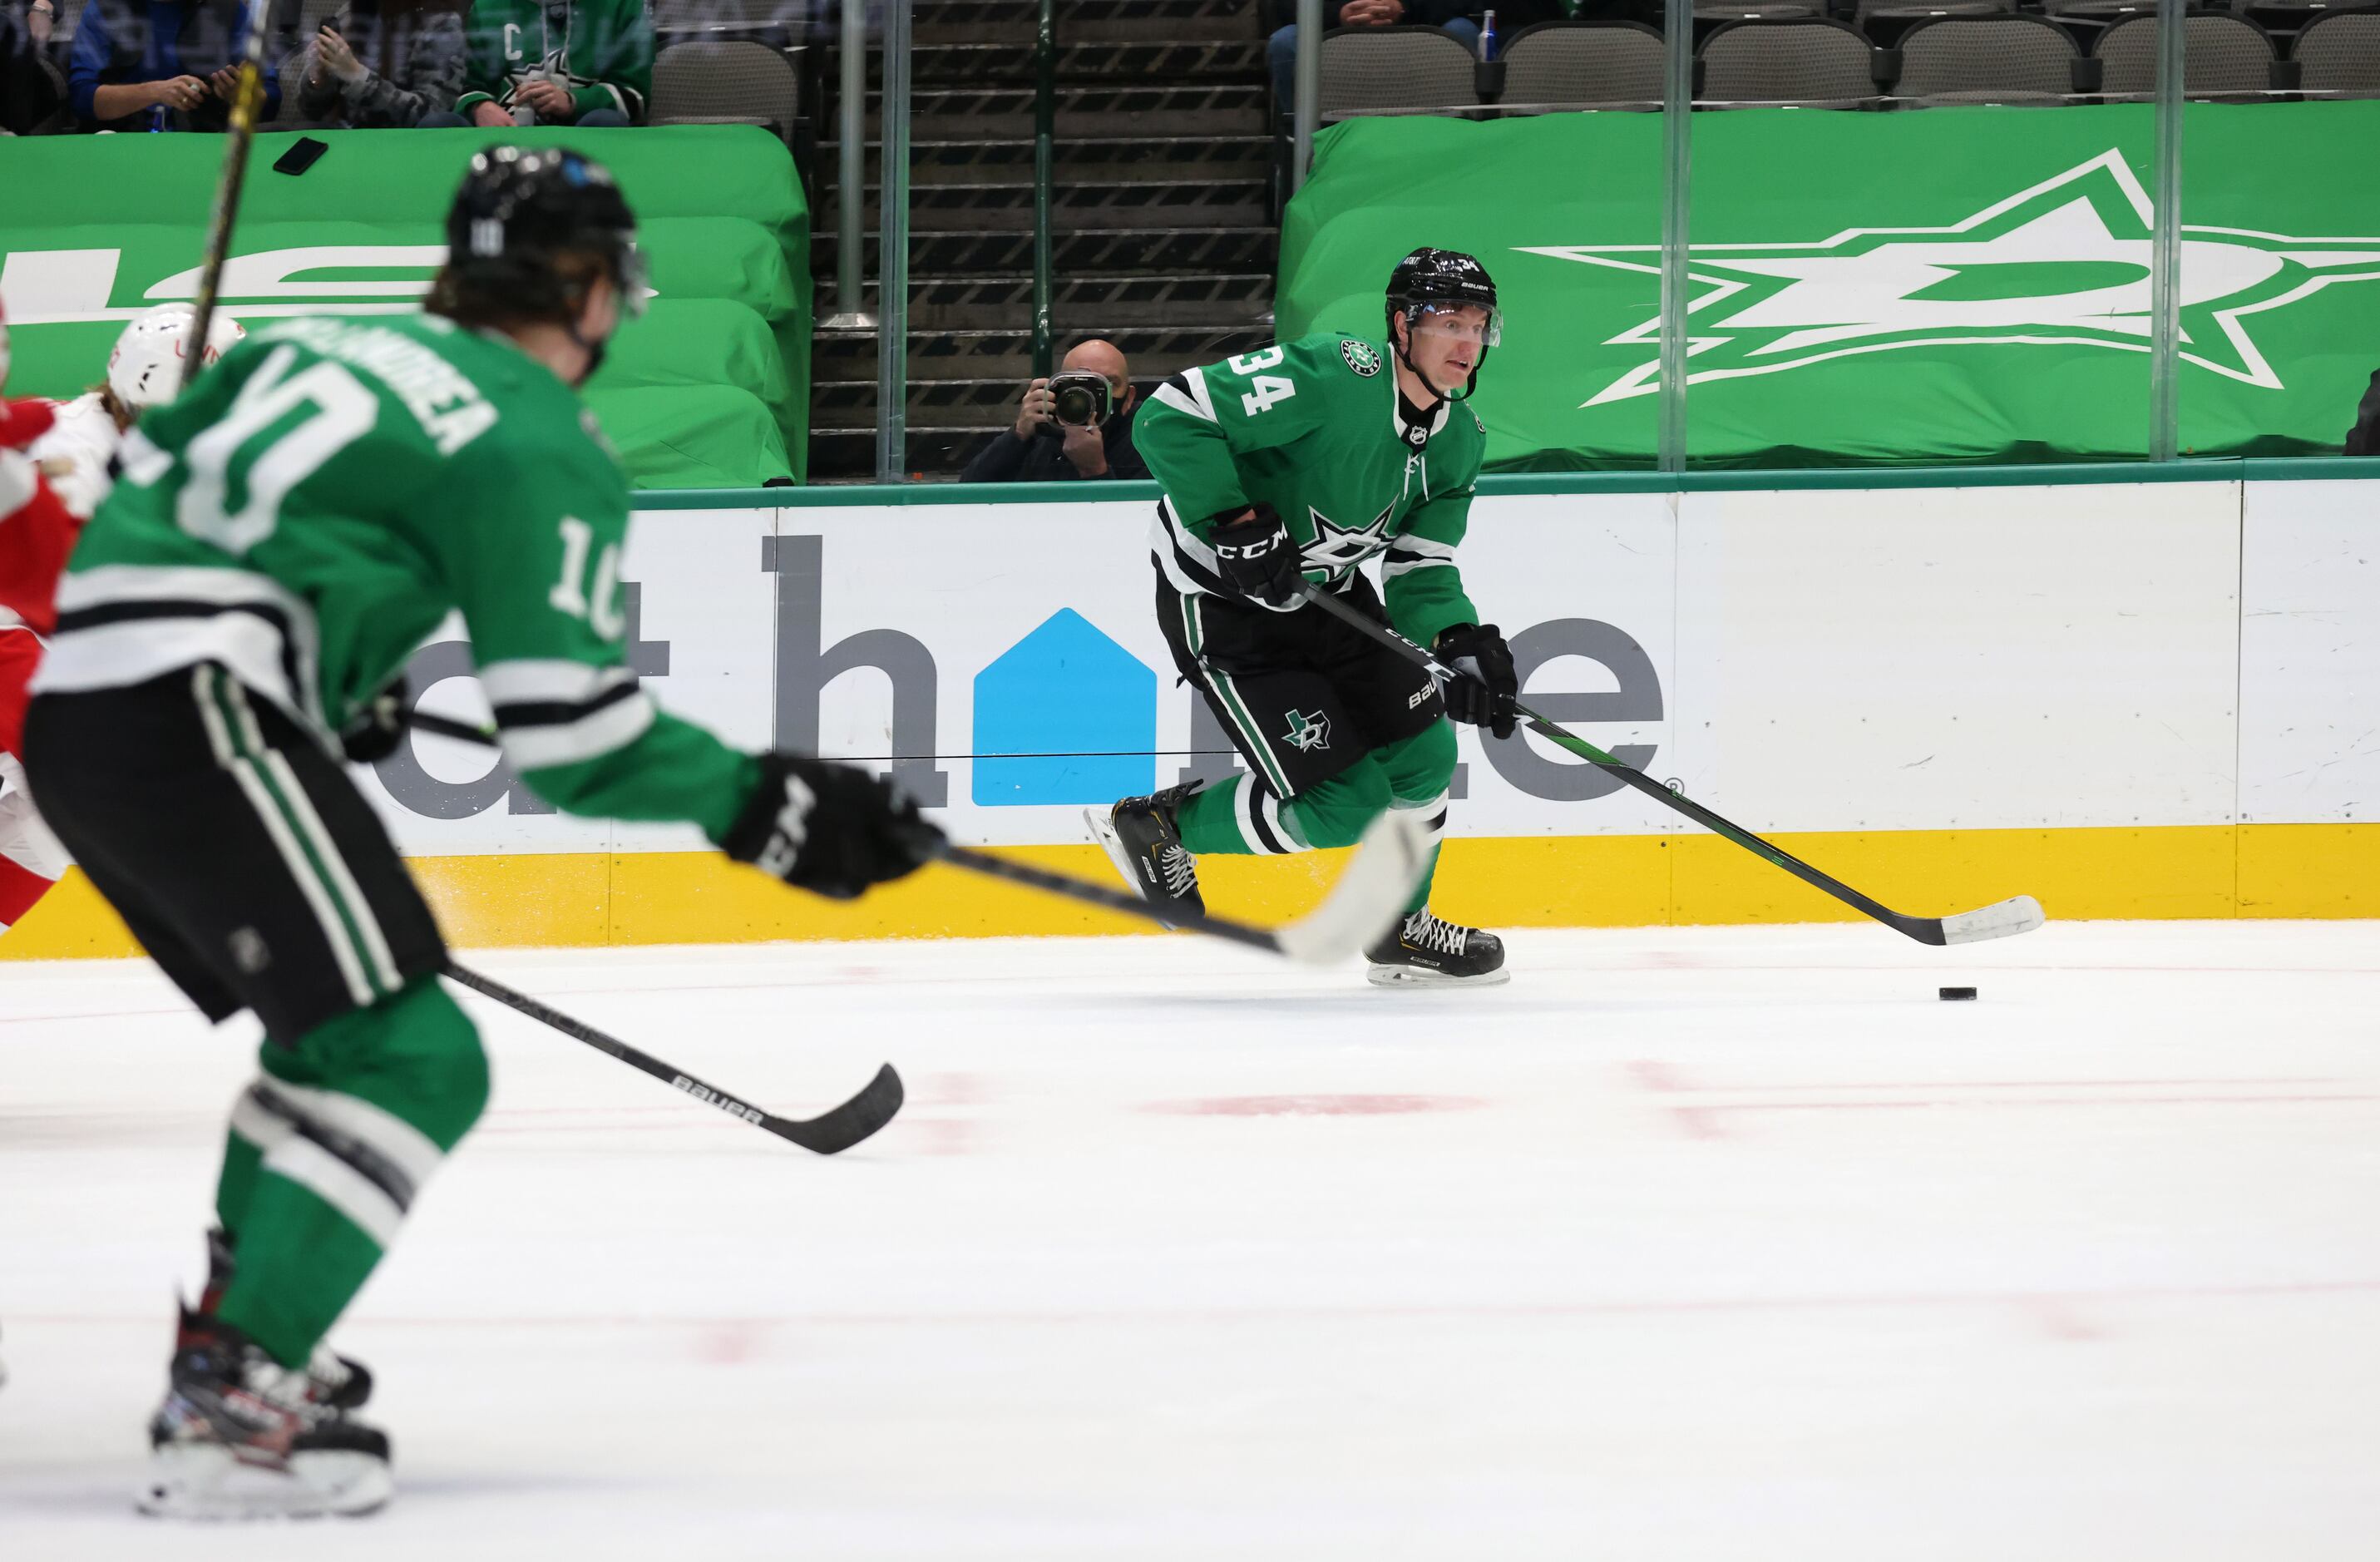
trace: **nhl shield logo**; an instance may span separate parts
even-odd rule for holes
[[[1288,727],[1283,738],[1292,747],[1301,751],[1312,751],[1328,749],[1330,727],[1328,716],[1318,713],[1311,715],[1293,709],[1288,713]]]
[[[1342,342],[1342,356],[1351,371],[1362,377],[1372,377],[1378,374],[1382,366],[1382,361],[1378,352],[1368,344],[1360,340],[1349,339]]]

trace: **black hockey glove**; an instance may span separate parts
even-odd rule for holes
[[[941,831],[920,817],[916,804],[897,787],[857,767],[783,753],[760,755],[763,779],[722,844],[729,859],[752,865],[795,886],[835,899],[854,899],[873,885],[904,877],[938,854],[944,840]]]
[[[1301,556],[1281,518],[1269,506],[1258,504],[1219,526],[1212,536],[1219,571],[1228,585],[1240,593],[1277,607],[1296,599],[1301,580]]]
[[[395,753],[403,732],[408,702],[408,685],[402,673],[369,699],[338,734],[345,758],[351,763],[371,765]]]
[[[1490,729],[1497,738],[1510,738],[1516,729],[1518,682],[1513,658],[1500,630],[1493,625],[1456,625],[1439,633],[1434,646],[1439,658],[1460,675],[1443,689],[1449,714],[1452,720]]]

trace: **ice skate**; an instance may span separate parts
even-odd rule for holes
[[[169,1373],[169,1391],[151,1423],[152,1465],[136,1501],[140,1511],[152,1516],[201,1520],[245,1520],[365,1515],[385,1504],[394,1490],[386,1434],[317,1399],[308,1373],[282,1367],[237,1329],[213,1319],[195,1315],[187,1319]]]
[[[362,1362],[339,1355],[324,1344],[317,1346],[307,1368],[317,1401],[341,1411],[359,1409],[370,1400],[373,1385],[372,1373]],[[212,1226],[207,1233],[209,1275],[196,1312],[184,1310],[182,1325],[186,1335],[195,1322],[212,1317],[234,1277],[236,1262],[226,1233]]]
[[[1204,914],[1205,907],[1198,888],[1196,858],[1182,846],[1175,822],[1177,812],[1195,788],[1195,784],[1182,784],[1145,797],[1122,799],[1107,810],[1087,809],[1085,820],[1120,873],[1151,903],[1160,907],[1175,907]]]
[[[1397,932],[1369,949],[1367,981],[1376,985],[1450,986],[1499,984],[1509,981],[1501,941],[1492,934],[1443,921],[1426,908],[1406,915]]]

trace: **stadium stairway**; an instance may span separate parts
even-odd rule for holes
[[[1106,336],[1125,352],[1143,392],[1172,372],[1248,350],[1269,340],[1277,234],[1271,216],[1262,43],[1250,0],[1059,0],[1053,234],[1057,353],[1082,336]],[[1032,364],[1034,51],[1038,0],[917,0],[914,24],[907,470],[929,478],[955,478],[974,451],[1011,422]],[[875,470],[878,334],[820,329],[813,360],[810,480],[864,480]],[[839,149],[831,139],[819,148],[820,194],[813,252],[819,320],[832,314],[836,234],[847,206],[835,184]],[[878,272],[878,185],[865,189],[866,273]],[[877,135],[878,94],[869,94],[868,133]],[[875,312],[879,295],[871,279],[864,306]]]

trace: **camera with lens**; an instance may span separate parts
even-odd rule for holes
[[[1054,400],[1055,426],[1045,424],[1041,432],[1053,437],[1059,436],[1060,427],[1098,427],[1103,424],[1111,408],[1111,386],[1105,376],[1095,372],[1077,371],[1055,373],[1047,385]]]

